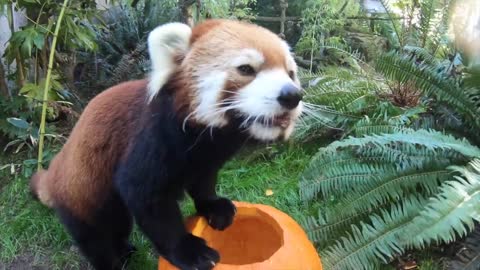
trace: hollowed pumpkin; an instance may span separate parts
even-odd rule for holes
[[[214,230],[208,225],[204,218],[196,216],[188,218],[186,222],[187,228],[192,234],[204,238],[209,246],[217,250],[221,257],[220,262],[215,266],[214,270],[255,270],[259,269],[266,270],[322,270],[321,262],[317,252],[300,226],[290,217],[284,213],[270,206],[258,204],[251,204],[243,202],[234,202],[238,210],[233,223],[224,231]],[[178,269],[170,264],[167,260],[159,258],[159,270],[174,270]]]

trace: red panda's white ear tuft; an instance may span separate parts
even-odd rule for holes
[[[176,56],[184,54],[188,51],[192,32],[191,28],[187,25],[182,23],[167,23],[156,28],[148,35],[148,49],[151,61],[152,69],[148,86],[148,101],[151,101],[155,97],[177,66],[175,59]]]

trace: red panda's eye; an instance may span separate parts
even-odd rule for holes
[[[288,73],[290,78],[293,80],[294,80],[295,75],[294,71],[289,71],[289,73]]]
[[[255,70],[252,66],[248,65],[240,65],[242,66],[238,66],[237,69],[242,75],[247,76],[252,76],[256,74]]]

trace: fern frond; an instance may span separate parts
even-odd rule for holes
[[[440,101],[445,102],[451,106],[464,117],[477,126],[480,125],[476,116],[476,110],[475,106],[471,101],[453,80],[446,78],[437,72],[435,66],[419,65],[407,58],[401,56],[396,53],[390,53],[379,56],[376,62],[376,69],[390,79],[395,80],[401,83],[413,82],[417,88],[427,95],[436,97]]]
[[[355,192],[349,192],[348,196],[344,196],[340,201],[339,204],[332,208],[332,213],[342,213],[342,215],[355,215],[359,211],[364,212],[373,209],[390,201],[397,201],[410,192],[418,192],[420,197],[420,191],[415,189],[421,187],[425,192],[423,193],[430,195],[437,191],[439,183],[446,181],[451,175],[451,171],[436,168],[429,171],[413,172],[405,174],[400,174],[393,176],[386,176],[381,178],[381,182],[377,183],[372,187],[365,188],[365,186],[359,187]]]
[[[415,123],[415,119],[427,110],[422,106],[418,106],[406,109],[401,109],[393,106],[392,104],[384,103],[387,106],[382,106],[382,104],[374,111],[372,116],[365,116],[353,125],[350,131],[352,136],[360,137],[365,135],[389,133],[394,133],[409,127]]]
[[[381,148],[377,147],[366,147],[360,151],[358,155],[367,159],[372,157],[395,165],[398,172],[403,172],[412,169],[419,170],[423,170],[432,164],[435,164],[442,167],[445,167],[452,164],[465,164],[468,160],[467,158],[458,152],[450,149],[429,149],[421,146],[409,144],[402,144],[398,143],[391,145],[387,145]]]
[[[441,193],[436,197],[431,199],[429,203],[412,222],[409,227],[408,234],[403,241],[418,248],[422,248],[432,243],[442,242],[449,243],[454,241],[459,237],[467,235],[474,227],[474,221],[480,221],[480,159],[473,159],[467,167],[452,166],[452,170],[461,174],[461,176],[456,176],[457,181],[449,181],[444,183],[441,187]]]
[[[385,262],[389,262],[396,254],[402,253],[404,249],[400,244],[398,240],[400,235],[404,233],[404,229],[411,221],[423,204],[422,200],[412,197],[405,199],[403,202],[392,206],[390,210],[382,210],[380,215],[372,215],[370,225],[361,221],[360,226],[352,225],[352,232],[325,250],[321,251],[322,259],[325,268],[333,270],[364,269],[371,269],[372,264],[379,259]]]
[[[436,1],[437,0],[425,0],[420,3],[421,6],[420,11],[420,24],[418,30],[420,33],[421,47],[425,47],[427,43],[428,38],[431,32],[432,26],[432,22],[436,13],[435,5]]]
[[[351,106],[356,104],[355,100],[359,100],[362,97],[369,94],[373,97],[376,97],[375,92],[380,92],[381,88],[374,82],[360,73],[347,68],[336,68],[334,69],[327,69],[323,73],[317,74],[315,78],[310,80],[305,90],[305,101],[312,103],[328,106],[340,112],[352,112],[357,110]]]
[[[362,71],[363,70],[359,63],[363,65],[368,65],[365,61],[365,59],[363,55],[357,50],[353,50],[346,46],[342,46],[338,44],[332,43],[325,43],[319,46],[322,48],[329,50],[335,51],[341,54],[340,56],[346,56],[345,58],[348,62],[350,66],[358,71]]]
[[[366,211],[367,212],[358,212],[358,215],[346,216],[336,216],[333,218],[329,219],[326,213],[319,213],[318,217],[308,216],[302,223],[302,225],[310,239],[317,244],[322,248],[326,246],[330,241],[339,237],[350,228],[351,224],[354,224],[358,219],[362,217],[366,217],[370,212]]]
[[[389,21],[395,34],[394,45],[398,46],[399,47],[403,47],[403,38],[400,31],[400,27],[401,26],[397,25],[397,21],[393,18],[395,13],[391,10],[391,5],[389,0],[379,0],[379,1],[382,5],[384,8],[389,19]]]
[[[381,181],[381,178],[387,175],[395,175],[395,170],[394,166],[386,164],[373,164],[353,162],[351,161],[343,166],[338,166],[332,167],[321,173],[310,172],[302,176],[302,180],[300,181],[301,197],[308,200],[316,196],[320,191],[325,198],[332,195],[339,195],[352,189],[356,189],[362,186],[372,187],[373,183]]]
[[[372,119],[366,115],[364,118],[358,121],[353,125],[352,130],[352,134],[356,137],[361,137],[365,135],[379,134],[390,133],[394,133],[402,130],[406,128],[404,125],[406,120],[402,118],[392,118],[385,120],[381,118],[376,118]]]
[[[352,224],[356,224],[360,219],[366,218],[375,210],[391,205],[391,203],[389,202],[378,206],[378,209],[366,209],[357,211],[355,214],[349,215],[343,214],[343,211],[335,212],[330,209],[332,208],[320,209],[317,217],[310,216],[305,219],[302,224],[311,240],[317,244],[322,248],[333,240],[345,235],[345,232],[349,231]]]
[[[449,29],[450,19],[452,16],[454,4],[456,0],[444,0],[441,7],[436,7],[437,9],[436,13],[436,17],[431,25],[433,26],[430,34],[427,41],[426,47],[431,51],[433,55],[437,55],[437,51],[444,41],[444,38]]]
[[[404,52],[405,52],[413,56],[417,60],[418,60],[423,63],[431,65],[439,65],[439,63],[438,59],[425,48],[417,46],[407,45],[403,48]]]
[[[461,163],[467,157],[480,156],[480,149],[470,144],[465,139],[461,140],[456,139],[451,136],[435,131],[405,129],[396,133],[379,135],[368,135],[361,138],[350,137],[341,141],[334,142],[328,146],[320,149],[313,158],[301,176],[299,184],[301,198],[307,200],[314,198],[320,191],[324,197],[341,194],[355,190],[364,192],[363,188],[373,188],[384,179],[397,176],[412,169],[419,170],[427,168],[431,164],[442,166]]]
[[[450,135],[438,131],[430,130],[422,130],[405,129],[396,133],[379,135],[368,135],[361,138],[350,137],[347,139],[341,141],[337,141],[331,144],[327,147],[330,151],[335,152],[340,149],[352,147],[369,147],[374,146],[382,148],[382,149],[389,144],[396,143],[404,143],[417,145],[421,145],[428,149],[449,149],[457,152],[467,157],[475,157],[480,156],[480,149],[477,147],[472,145],[465,139],[457,139]]]

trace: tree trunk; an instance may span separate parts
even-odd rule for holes
[[[285,39],[285,31],[286,15],[286,11],[288,7],[288,3],[287,0],[280,0],[281,13],[280,24],[280,31],[279,36],[284,39]]]
[[[0,59],[0,96],[4,97],[5,98],[10,97],[10,93],[8,87],[6,79],[6,75],[4,67],[2,62]]]
[[[196,2],[196,0],[180,0],[179,4],[181,11],[182,21],[192,27],[194,26],[194,24],[193,9],[192,11],[193,6]]]

